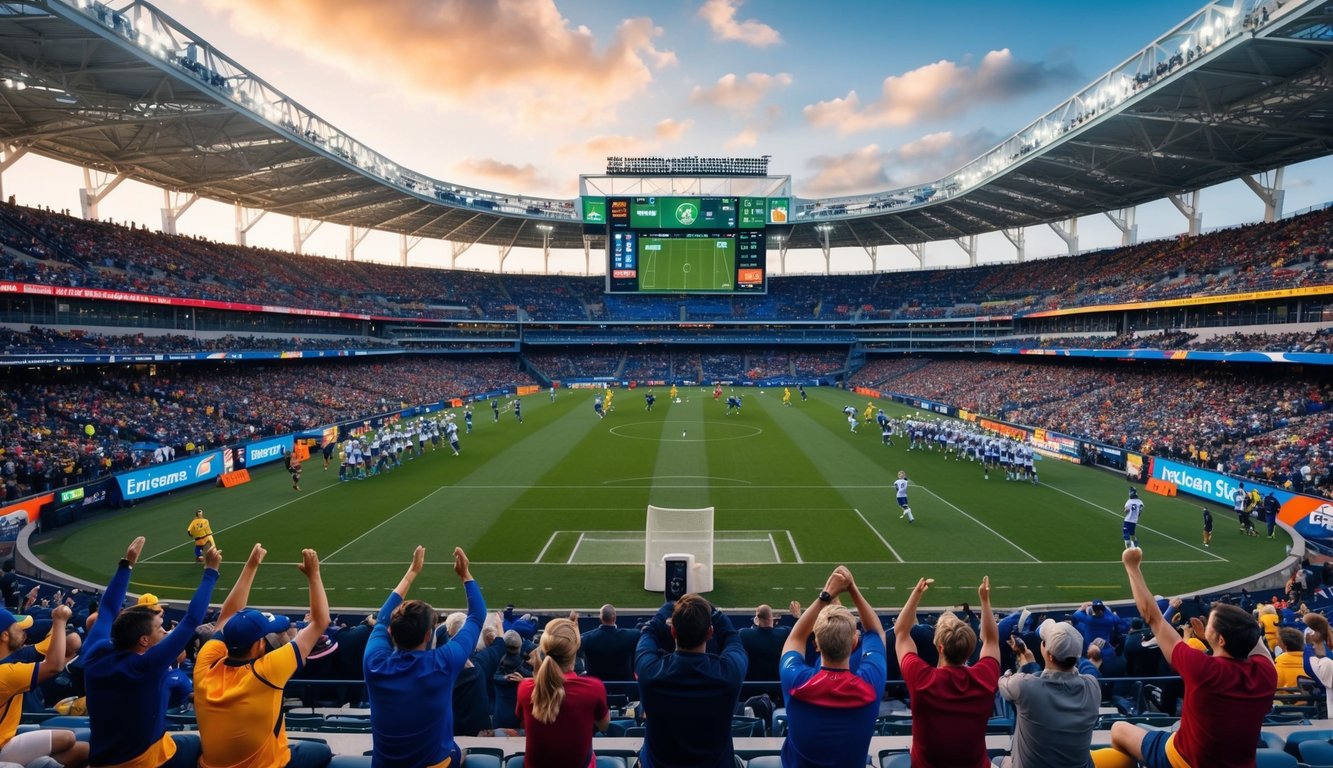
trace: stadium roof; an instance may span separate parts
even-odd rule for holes
[[[0,4],[0,140],[13,147],[181,192],[299,217],[466,244],[582,249],[588,242],[574,201],[472,189],[415,173],[340,132],[147,3],[131,2],[109,6],[87,0],[32,0]],[[1052,222],[1126,207],[1333,153],[1333,0],[1275,3],[1229,0],[1213,3],[976,161],[937,182],[862,196],[796,201],[793,224],[784,239],[787,249],[914,244]]]

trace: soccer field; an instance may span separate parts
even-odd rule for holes
[[[231,584],[252,544],[260,540],[271,553],[256,583],[253,602],[275,606],[305,605],[304,581],[295,567],[302,546],[319,551],[332,604],[346,608],[375,608],[398,581],[417,543],[427,546],[427,567],[413,594],[441,606],[461,606],[464,596],[450,568],[452,547],[464,546],[491,608],[511,603],[522,608],[656,607],[662,596],[642,590],[646,507],[715,507],[715,603],[732,609],[813,599],[832,567],[845,562],[877,608],[900,606],[918,577],[933,577],[932,605],[975,602],[978,581],[989,574],[998,607],[1128,597],[1121,561],[1120,519],[1127,485],[1114,474],[1052,460],[1038,461],[1041,485],[982,478],[980,465],[884,445],[874,424],[850,433],[841,407],[866,404],[843,391],[811,388],[811,400],[781,407],[781,389],[744,389],[744,411],[730,417],[705,389],[683,388],[677,405],[659,387],[655,411],[645,412],[642,390],[617,390],[614,413],[596,419],[589,391],[562,391],[554,404],[545,393],[524,398],[523,425],[508,411],[494,424],[489,408],[477,409],[474,434],[462,436],[462,456],[439,449],[381,476],[340,484],[335,466],[324,472],[318,459],[307,462],[302,493],[294,492],[280,466],[258,470],[252,483],[230,489],[203,488],[83,521],[33,544],[43,561],[70,574],[102,584],[135,534],[148,538],[131,590],[178,601],[189,595],[199,576],[185,529],[195,508],[204,508],[224,556],[222,585]],[[1163,594],[1190,594],[1256,573],[1280,561],[1291,539],[1247,539],[1231,528],[1231,512],[1214,506],[1218,527],[1211,550],[1200,545],[1200,501],[1148,495],[1139,530],[1149,583]],[[908,472],[915,524],[900,519],[890,484],[900,468]],[[909,410],[883,403],[896,416]]]
[[[643,236],[639,238],[641,266],[639,288],[643,291],[711,290],[730,291],[735,276],[736,242],[735,238],[663,238]]]

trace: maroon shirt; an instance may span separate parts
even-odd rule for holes
[[[1271,661],[1254,656],[1242,660],[1210,656],[1181,642],[1173,650],[1171,663],[1184,682],[1185,692],[1179,728],[1172,741],[1174,747],[1192,766],[1208,766],[1212,768],[1255,766],[1255,748],[1264,718],[1271,710],[1276,688],[1276,669]]]
[[[565,695],[555,721],[551,723],[543,723],[532,715],[532,693],[536,682],[532,677],[520,681],[517,695],[516,714],[522,718],[526,737],[524,763],[525,768],[586,768],[591,760],[594,725],[608,714],[606,690],[602,681],[592,677],[582,677],[570,672],[565,674]]]
[[[912,716],[912,738],[911,761],[914,768],[987,768],[990,764],[985,741],[987,723],[993,711],[1000,670],[996,659],[984,657],[971,667],[931,667],[915,653],[909,653],[900,660],[901,673],[909,691]]]

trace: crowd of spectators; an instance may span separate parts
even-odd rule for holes
[[[215,337],[208,337],[179,334],[151,334],[142,332],[114,335],[91,333],[79,330],[59,331],[54,329],[32,326],[25,331],[0,327],[0,352],[7,354],[70,354],[247,351],[372,349],[392,349],[397,347],[392,341],[367,337],[291,337],[240,335],[229,334]]]
[[[132,369],[9,381],[0,400],[0,467],[10,499],[149,462],[156,445],[170,445],[181,455],[269,435],[287,433],[400,409],[407,406],[535,383],[519,371],[515,357],[494,356],[474,358],[419,358],[264,367],[227,367],[161,370],[155,375]]]
[[[1154,455],[1184,460],[1277,485],[1326,494],[1333,492],[1333,448],[1330,443],[1330,417],[1326,407],[1333,395],[1333,384],[1320,374],[1220,369],[1135,368],[1109,365],[1016,362],[989,360],[913,360],[909,358],[871,363],[853,376],[850,383],[949,403],[978,413]]]
[[[340,261],[237,246],[93,222],[38,209],[0,206],[0,277],[27,282],[92,287],[151,294],[403,317],[520,320],[831,320],[964,317],[1319,285],[1330,282],[1333,208],[1273,222],[1035,262],[859,275],[771,276],[767,295],[719,297],[603,295],[603,277],[509,275]]]

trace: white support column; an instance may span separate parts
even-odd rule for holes
[[[871,260],[872,272],[878,272],[878,247],[875,245],[869,245],[866,249]]]
[[[2,159],[0,159],[0,198],[3,198],[3,173],[11,167],[14,163],[27,154],[28,150],[14,145],[7,145],[4,150]]]
[[[1129,246],[1137,244],[1137,240],[1136,206],[1131,206],[1127,208],[1104,212],[1105,216],[1111,221],[1122,234],[1121,246]]]
[[[1000,230],[1004,236],[1016,249],[1016,258],[1017,262],[1021,263],[1025,261],[1025,237],[1026,229],[1022,226],[1013,228],[1004,228]]]
[[[293,217],[293,251],[298,255],[302,255],[305,244],[313,233],[322,225],[323,220],[312,220],[308,221],[309,226],[303,226],[303,219],[300,217]]]
[[[162,232],[171,235],[178,235],[177,226],[178,219],[200,198],[197,193],[187,194],[177,191],[164,189],[164,206],[162,210]]]
[[[412,236],[402,233],[399,238],[400,266],[407,267],[409,253],[424,241],[424,237]]]
[[[1187,218],[1189,236],[1197,236],[1201,230],[1200,189],[1179,195],[1168,195],[1168,198],[1181,214]]]
[[[785,269],[785,260],[788,250],[789,238],[779,234],[774,236],[777,241],[779,260],[779,274],[786,274]]]
[[[1264,172],[1255,176],[1241,176],[1242,181],[1261,199],[1265,206],[1264,222],[1272,222],[1281,217],[1285,193],[1283,183],[1285,167],[1280,167],[1272,171]],[[1271,173],[1271,182],[1268,181]]]
[[[1078,242],[1078,219],[1077,217],[1066,220],[1063,224],[1060,222],[1052,222],[1047,225],[1065,242],[1067,249],[1068,255],[1076,255],[1079,249]]]
[[[543,241],[542,247],[543,257],[543,273],[549,275],[550,241],[553,226],[548,224],[539,224],[535,226],[542,233]]]
[[[348,235],[346,243],[346,260],[353,262],[356,260],[356,249],[365,238],[373,230],[369,228],[359,228],[353,225],[348,225]]]
[[[98,220],[98,204],[127,177],[123,172],[114,176],[85,167],[83,171],[85,187],[80,190],[80,200],[83,218],[87,220]]]
[[[583,238],[583,250],[585,257],[585,276],[591,276],[591,254],[592,236],[584,235]]]
[[[954,242],[969,256],[969,266],[976,266],[977,260],[977,235],[969,235],[963,238],[954,238]]]
[[[905,246],[909,252],[917,258],[919,267],[923,267],[926,245],[923,241],[919,243],[905,244]]]
[[[457,259],[461,256],[471,247],[472,243],[465,243],[457,241],[450,241],[451,249],[451,255],[449,267],[451,269],[455,268]]]
[[[235,237],[235,245],[245,246],[248,232],[265,216],[268,210],[260,209],[248,209],[238,202],[234,204],[236,220]]]
[[[499,262],[498,272],[503,273],[504,269],[504,264],[511,253],[514,246],[512,240],[510,243],[499,245],[497,246],[497,250]]]
[[[820,224],[815,227],[820,234],[820,243],[821,250],[825,263],[825,276],[829,275],[831,267],[831,255],[830,234],[833,228],[832,224]]]

